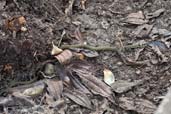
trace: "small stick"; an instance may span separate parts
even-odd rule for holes
[[[104,46],[97,46],[97,47],[84,44],[78,44],[74,45],[63,45],[59,48],[65,49],[78,48],[82,48],[91,50],[96,51],[117,51],[115,52],[120,51],[121,51],[125,50],[139,48],[147,46],[145,45],[147,44],[138,45],[140,44],[130,45],[124,46],[124,49],[120,49],[116,47]]]

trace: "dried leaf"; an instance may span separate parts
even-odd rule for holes
[[[115,102],[113,98],[112,97],[112,93],[111,88],[102,81],[96,77],[95,77],[93,73],[93,69],[94,69],[92,64],[90,64],[83,62],[79,61],[81,62],[78,62],[71,64],[70,68],[72,72],[73,72],[79,76],[84,84],[95,94],[97,94],[107,98],[112,102]]]
[[[109,103],[107,99],[105,99],[100,103],[100,106],[98,105],[99,106],[95,106],[97,107],[95,112],[89,113],[92,114],[100,114],[109,113],[109,114],[115,111],[113,110],[115,109],[111,109],[109,105]]]
[[[120,107],[126,110],[132,110],[138,112],[136,113],[149,114],[153,114],[156,109],[156,105],[155,105],[151,102],[145,99],[137,99],[125,97],[121,97],[120,99],[119,97],[119,101]]]
[[[142,11],[140,11],[136,13],[132,13],[128,15],[124,21],[126,23],[136,25],[140,25],[144,24],[148,22],[149,21],[145,19],[143,14]]]
[[[90,50],[85,49],[81,49],[83,50],[79,51],[87,57],[91,58],[98,57],[99,56],[98,52]]]
[[[66,96],[76,103],[80,105],[89,109],[92,109],[91,102],[89,98],[83,93],[77,90],[69,91],[69,90],[66,92],[64,92],[65,97]]]
[[[115,81],[115,77],[113,73],[108,69],[105,68],[103,72],[104,72],[104,82],[109,85],[113,84]]]
[[[8,91],[16,95],[16,94],[19,95],[19,93],[22,97],[22,95],[26,97],[26,96],[29,97],[35,97],[39,95],[44,91],[45,87],[45,85],[43,81],[39,81],[31,84],[25,85],[24,85],[16,87],[10,88]]]
[[[134,18],[145,19],[144,15],[142,11],[138,11],[137,13],[131,13],[126,17],[129,18]]]
[[[153,27],[153,28],[149,36],[153,39],[154,39],[159,36],[161,36],[165,38],[171,36],[171,31],[170,31],[166,29],[160,29],[156,27]]]
[[[149,60],[139,61],[133,60],[127,57],[126,57],[124,53],[118,51],[118,55],[119,55],[124,64],[132,66],[136,66],[140,65],[144,66],[142,65],[147,65],[149,62]]]
[[[15,16],[10,19],[7,19],[5,23],[6,28],[13,31],[17,31],[16,32],[21,30],[21,26],[22,28],[26,23],[26,21],[24,17],[22,16]]]
[[[152,47],[153,47],[157,46],[160,50],[164,52],[164,51],[168,50],[168,49],[164,42],[160,41],[151,41],[153,42],[149,42],[148,45]]]
[[[115,92],[119,93],[123,93],[131,89],[132,89],[132,87],[136,86],[143,83],[145,81],[139,80],[132,82],[130,82],[122,80],[118,80],[120,81],[117,81],[111,85],[111,87]]]
[[[44,81],[46,82],[44,83],[46,83],[48,87],[47,86],[47,90],[50,96],[51,96],[57,100],[60,99],[63,91],[63,85],[62,81],[56,80],[48,79]]]
[[[139,26],[132,32],[132,33],[134,37],[141,38],[148,38],[151,31],[153,27],[153,25],[143,24],[145,25]]]
[[[150,19],[160,16],[165,10],[166,9],[162,8],[158,10],[156,10],[156,11],[152,13],[148,13],[146,16],[146,19]]]
[[[76,0],[69,0],[69,6],[65,9],[65,13],[67,16],[71,16],[73,12],[72,9],[73,11],[73,5],[75,1]]]
[[[19,16],[21,17],[18,17],[18,21],[20,25],[22,25],[26,24],[26,21],[24,17],[23,16]]]
[[[6,1],[0,1],[0,10],[4,9],[5,5],[6,5]]]
[[[78,52],[76,53],[81,53],[87,57],[92,58],[100,56],[99,55],[97,51],[88,50],[88,49],[77,48],[73,48],[72,50]]]
[[[149,46],[151,46],[153,51],[160,57],[159,60],[161,63],[164,63],[168,61],[168,58],[160,51],[164,49],[165,46],[166,48],[166,45],[165,45],[160,42],[161,43],[157,42],[153,42],[155,43],[150,43]],[[161,60],[160,61],[160,59],[161,59]],[[160,50],[160,49],[161,49],[161,50]]]
[[[69,50],[64,50],[62,53],[54,57],[58,59],[57,60],[61,63],[63,63],[63,64],[68,62],[73,56],[72,52]]]
[[[45,88],[45,84],[43,83],[40,84],[31,88],[25,89],[22,94],[27,96],[34,97],[39,95],[42,94]]]
[[[81,6],[84,11],[86,9],[85,5],[87,0],[81,0]]]
[[[4,64],[3,72],[7,73],[11,73],[13,69],[13,66],[10,64],[6,64],[5,66]]]
[[[35,105],[35,103],[31,100],[28,99],[24,97],[12,96],[11,95],[7,97],[0,97],[0,106],[10,107],[19,105],[22,106],[31,106],[31,107]]]
[[[49,108],[59,108],[60,110],[61,106],[62,106],[66,103],[65,102],[63,99],[59,99],[61,100],[58,100],[54,102],[52,102],[49,106]]]
[[[84,60],[85,56],[81,53],[74,53],[74,54],[78,59],[83,60]]]
[[[146,24],[148,21],[149,20],[145,20],[137,18],[129,18],[124,21],[124,22],[129,24],[138,25]]]
[[[77,27],[74,33],[75,38],[79,41],[80,41],[81,44],[83,44],[83,39],[82,35],[80,31],[80,29],[81,28]]]
[[[80,82],[78,78],[80,77],[72,76],[72,75],[71,73],[70,78],[71,80],[73,85],[74,85],[76,89],[78,89],[86,94],[91,94],[91,92]]]
[[[63,51],[63,50],[54,45],[53,41],[52,43],[52,48],[53,46],[51,53],[51,55],[57,55]]]
[[[140,56],[140,55],[144,50],[146,48],[141,48],[143,49],[138,49],[135,53],[135,61],[137,61]]]

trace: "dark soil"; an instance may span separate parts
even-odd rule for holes
[[[140,11],[144,13],[152,13],[159,9],[163,8],[166,10],[160,15],[150,20],[148,24],[151,24],[158,29],[165,29],[171,32],[171,7],[171,0],[91,0],[86,0],[85,9],[81,8],[81,0],[75,0],[71,14],[66,15],[65,10],[69,4],[69,0],[1,0],[0,3],[0,73],[0,92],[2,97],[6,97],[9,94],[4,91],[10,84],[13,80],[18,81],[28,81],[37,77],[37,81],[43,78],[37,74],[37,72],[43,62],[51,58],[50,54],[52,47],[52,40],[57,44],[63,31],[65,30],[66,34],[63,39],[61,44],[75,44],[79,42],[71,37],[75,30],[79,27],[83,37],[83,40],[88,44],[94,46],[99,46],[103,45],[107,46],[118,47],[120,43],[118,39],[118,34],[123,35],[121,40],[124,46],[143,41],[149,42],[156,41],[161,41],[161,39],[166,39],[162,35],[155,38],[148,37],[142,38],[136,38],[131,35],[132,31],[136,30],[138,25],[131,25],[127,26],[121,24],[121,20],[125,18],[128,14]],[[171,54],[170,47],[162,53],[167,57],[167,62],[161,62],[158,55],[151,50],[145,48],[140,54],[138,60],[144,62],[147,60],[151,61],[145,65],[132,65],[126,64],[116,52],[108,51],[100,51],[98,57],[94,58],[87,58],[86,60],[95,65],[99,64],[107,67],[114,73],[116,80],[124,80],[128,81],[141,80],[145,80],[143,83],[132,88],[129,91],[121,93],[116,93],[116,99],[123,97],[132,98],[133,101],[137,99],[144,99],[149,101],[154,105],[158,106],[160,102],[159,96],[160,97],[166,94],[168,87],[170,87],[171,79],[170,77],[171,73],[170,69],[171,61],[170,57]],[[15,16],[24,16],[26,19],[26,25],[27,31],[23,32],[18,30],[15,37],[13,37],[13,32],[5,25],[5,21]],[[66,114],[78,114],[82,112],[84,114],[93,113],[93,111],[83,108],[78,107],[73,101],[67,108]],[[116,106],[113,112],[103,112],[103,114],[136,114],[143,113],[136,110],[129,109],[127,106],[123,107]],[[133,60],[140,49],[134,49],[126,50],[123,52],[125,56]],[[20,113],[15,111],[11,108],[12,112],[8,109],[9,113]],[[150,114],[148,110],[144,109],[144,114]],[[103,75],[101,71],[99,75]],[[49,111],[45,111],[42,113],[46,113]],[[43,109],[46,110],[47,106]],[[93,97],[92,100],[96,98]],[[98,97],[96,101],[98,102]]]

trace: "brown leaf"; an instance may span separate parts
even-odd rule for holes
[[[85,94],[78,90],[72,90],[74,91],[66,90],[68,91],[64,92],[64,95],[69,98],[76,103],[80,105],[89,109],[92,109],[91,102],[90,100]]]
[[[109,114],[115,111],[113,110],[115,109],[111,109],[109,105],[110,104],[107,99],[104,99],[101,103],[100,101],[100,106],[99,103],[96,107],[96,111],[89,114],[101,114],[108,113],[106,114],[110,113]],[[99,101],[98,100],[98,102],[99,102]]]
[[[72,83],[75,87],[76,88],[83,92],[87,94],[91,94],[91,92],[80,82],[78,78],[80,77],[73,76],[71,73],[70,78],[72,82]]]
[[[130,82],[122,80],[119,80],[117,81],[111,85],[111,87],[114,91],[118,93],[122,93],[127,91],[131,89],[133,87],[143,83],[144,81],[143,80],[139,80],[132,82]]]
[[[162,44],[162,43],[159,42],[157,43],[157,40],[156,43],[150,43],[149,46],[151,46],[151,47],[155,54],[156,53],[157,54],[159,58],[159,62],[161,63],[165,63],[168,62],[168,57],[167,57],[161,52],[162,48],[161,49],[162,46],[156,44]],[[162,47],[166,46],[163,44],[165,46]],[[163,50],[164,50],[164,49],[163,48]]]
[[[62,81],[56,80],[48,79],[44,81],[46,82],[44,83],[46,83],[48,87],[47,86],[47,90],[50,96],[51,96],[57,100],[60,99],[63,91],[63,85]]]
[[[24,85],[16,87],[11,88],[10,87],[8,91],[13,94],[18,95],[19,95],[19,94],[24,96],[27,97],[35,97],[41,94],[41,92],[42,94],[45,88],[45,85],[43,81],[39,81],[31,84],[25,85]]]
[[[135,111],[139,113],[146,114],[153,114],[156,109],[156,105],[155,105],[151,102],[145,99],[137,99],[125,97],[121,97],[120,99],[119,97],[119,101],[120,107],[126,110],[131,110]]]
[[[141,11],[139,11],[135,13],[131,13],[126,17],[129,18],[135,18],[144,19],[145,18],[143,12]]]
[[[85,86],[86,86],[95,94],[97,94],[107,98],[112,102],[114,102],[113,98],[112,97],[112,93],[111,88],[98,78],[94,76],[93,71],[94,73],[93,66],[93,65],[82,61],[74,63],[70,66],[71,71],[77,74],[81,79]]]
[[[74,32],[74,35],[77,40],[80,41],[81,44],[83,44],[83,39],[82,35],[80,31],[80,29],[81,28],[77,27]]]
[[[144,16],[142,11],[140,11],[136,13],[132,13],[128,15],[124,21],[125,23],[130,24],[136,25],[140,25],[144,24],[148,22],[148,20],[146,20]]]
[[[26,21],[24,17],[22,16],[15,16],[11,18],[6,20],[5,25],[7,29],[14,31],[20,31],[22,26],[24,26],[26,23]]]
[[[0,97],[0,106],[4,106],[9,107],[18,106],[16,105],[20,106],[18,105],[23,106],[31,106],[31,107],[35,105],[36,105],[35,102],[29,99],[26,99],[28,98],[21,96],[23,97],[17,96],[9,96],[7,97]]]
[[[143,24],[145,25],[139,26],[132,32],[132,33],[134,37],[141,38],[148,38],[151,31],[153,27],[153,25]]]
[[[149,62],[149,60],[139,61],[133,60],[127,57],[126,56],[123,52],[117,51],[117,53],[120,57],[124,64],[132,66],[137,66],[142,65],[140,66],[147,65]]]
[[[148,13],[146,16],[147,19],[151,19],[159,16],[166,10],[164,8],[160,8],[162,9],[159,9],[152,13]]]
[[[145,20],[137,18],[127,18],[125,21],[126,23],[136,25],[140,25],[144,24],[148,22],[148,20]]]

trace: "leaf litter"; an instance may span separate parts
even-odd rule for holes
[[[92,109],[92,107],[90,99],[82,92],[78,90],[68,91],[67,89],[63,94],[67,97],[69,98],[76,103],[80,105],[89,109]]]
[[[15,101],[18,101],[17,105],[26,102],[26,105],[36,107],[37,102],[42,111],[44,104],[53,109],[54,109],[53,113],[61,112],[64,113],[73,107],[80,108],[75,112],[84,113],[90,113],[85,111],[88,107],[93,112],[92,107],[96,109],[95,113],[118,113],[119,106],[129,113],[129,112],[146,113],[152,113],[156,107],[148,100],[148,96],[145,94],[146,100],[142,98],[131,98],[127,97],[128,91],[137,86],[158,86],[162,84],[150,85],[155,80],[159,80],[160,76],[153,76],[152,81],[147,84],[141,84],[141,80],[137,82],[135,80],[130,82],[127,76],[130,73],[127,68],[136,68],[140,69],[141,73],[137,72],[138,76],[135,78],[139,79],[146,76],[146,73],[151,76],[151,72],[145,73],[147,67],[152,69],[148,71],[154,71],[153,66],[157,67],[159,66],[149,64],[149,59],[153,61],[157,60],[161,63],[170,63],[168,53],[170,46],[168,41],[166,41],[170,35],[170,31],[163,28],[157,28],[158,24],[158,20],[155,19],[167,10],[165,8],[157,9],[158,10],[152,8],[153,12],[144,14],[145,10],[141,8],[134,10],[133,8],[140,2],[131,2],[130,8],[124,8],[124,13],[119,11],[118,12],[112,11],[122,9],[119,5],[125,3],[120,1],[116,1],[110,5],[110,12],[108,9],[102,10],[101,5],[103,3],[105,7],[108,4],[101,2],[96,3],[96,7],[92,7],[93,1],[88,1],[84,0],[80,1],[73,0],[63,1],[53,1],[53,0],[42,2],[41,0],[38,8],[36,2],[30,3],[21,2],[14,0],[12,1],[0,2],[0,7],[2,14],[1,19],[5,17],[7,21],[6,26],[8,32],[2,30],[0,32],[3,40],[9,40],[9,45],[6,46],[0,41],[2,48],[0,52],[1,57],[0,72],[3,71],[2,75],[7,77],[0,78],[3,83],[4,78],[7,78],[7,81],[16,78],[21,81],[26,80],[32,80],[33,77],[42,82],[40,85],[33,81],[27,82],[16,82],[10,85],[19,87],[14,87],[12,93],[7,93],[8,95],[12,94],[12,97],[7,96],[0,100],[5,107],[3,108],[8,111],[8,105],[10,101],[14,102],[9,106],[14,106]],[[106,42],[108,42],[113,43],[113,39],[110,39],[103,36],[96,37],[94,36],[88,35],[84,40],[88,40],[88,43],[95,45],[95,47],[91,46],[86,50],[87,43],[83,43],[83,37],[81,31],[89,33],[96,29],[102,29],[95,20],[92,24],[87,23],[95,18],[98,13],[98,21],[103,20],[103,22],[107,22],[109,26],[107,28],[103,23],[102,27],[109,36],[113,38],[113,33],[108,30],[115,29],[112,25],[120,25],[119,20],[110,20],[112,19],[127,15],[123,22],[131,26],[123,27],[124,32],[123,34],[125,39],[119,39],[122,47],[122,53],[118,53],[121,59],[124,64],[120,64],[119,68],[116,68],[115,59],[108,65],[115,69],[124,69],[123,73],[127,80],[119,80],[116,78],[124,78],[119,75],[120,72],[111,78],[110,83],[103,79],[103,68],[101,68],[101,72],[97,74],[95,73],[97,64],[95,64],[102,54],[95,51],[100,51],[103,49],[96,47],[98,43],[102,43],[101,40],[106,38]],[[60,49],[60,46],[64,44],[73,44],[67,39],[71,40],[67,34],[74,27],[70,25],[71,21],[76,22],[74,26],[77,26],[74,32],[75,37],[82,46],[78,55],[73,51],[79,48],[68,48],[65,50]],[[145,40],[147,45],[144,47],[137,47],[141,49],[137,53],[134,60],[130,57],[135,48],[129,50],[125,49],[125,45],[139,42],[139,40]],[[122,101],[120,105],[112,110],[113,105],[110,103],[115,101],[115,93],[117,93],[116,97]],[[24,8],[24,15],[18,16],[12,16],[15,11],[7,10],[15,7],[15,9],[22,12]],[[86,13],[91,19],[85,18],[81,21],[75,16],[86,12]],[[58,47],[53,44],[51,52],[48,50],[53,39],[58,40],[59,36],[59,40]],[[26,13],[33,11],[40,19],[40,23],[36,22],[30,22],[37,19],[36,17]],[[153,1],[148,1],[143,2],[143,8],[148,8]],[[10,51],[8,46],[12,46],[12,48],[16,47],[14,53]],[[16,62],[5,60],[11,57],[18,62]],[[69,104],[66,98],[67,96],[74,103]],[[74,62],[73,60],[78,58],[85,61]],[[129,29],[132,31],[133,37],[128,35]],[[21,72],[28,71],[25,73],[16,73],[16,71],[21,70]],[[27,12],[27,7],[30,7],[31,4],[32,9]],[[91,101],[96,100],[98,105],[96,105]],[[120,51],[120,49],[114,48],[115,52]],[[114,49],[109,48],[102,51],[113,50]],[[13,38],[11,38],[11,34],[9,32],[13,32]],[[162,92],[165,85],[162,89],[156,92]],[[14,77],[9,80],[9,75]],[[88,61],[91,61],[94,64],[89,64]],[[63,15],[59,19],[58,15]],[[47,113],[52,113],[49,109],[45,109],[50,111]],[[9,51],[12,56],[9,57]],[[150,93],[151,96],[156,93]],[[169,26],[170,25],[165,25],[162,27]],[[157,41],[162,38],[164,40]],[[19,44],[23,46],[15,46]],[[168,70],[165,74],[169,74]],[[61,106],[61,104],[65,104],[65,106]],[[46,11],[47,6],[49,11]],[[129,12],[134,11],[134,14]],[[85,27],[84,22],[87,22]],[[37,63],[40,63],[37,68]],[[3,11],[10,11],[7,13]],[[33,109],[29,108],[27,111]],[[145,108],[144,112],[141,110]],[[117,4],[120,7],[116,7]],[[166,20],[167,23],[170,20]],[[30,87],[29,83],[32,83]],[[87,58],[81,56],[83,55]]]

